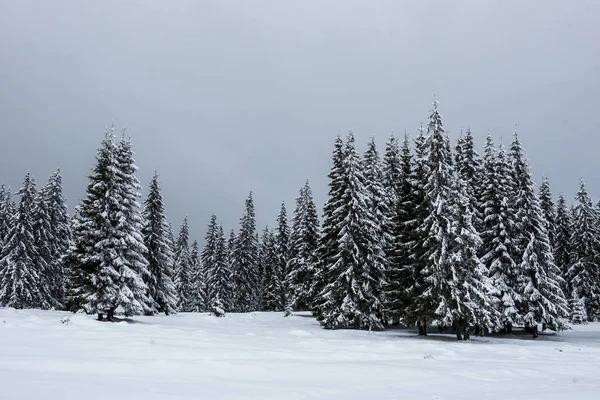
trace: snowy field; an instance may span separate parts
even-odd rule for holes
[[[77,399],[145,399],[345,399],[522,399],[533,400],[600,399],[600,324],[592,324],[555,335],[544,335],[535,341],[524,335],[513,338],[477,338],[469,342],[456,342],[453,335],[432,335],[427,338],[418,338],[411,332],[400,330],[382,332],[328,331],[321,329],[313,318],[301,314],[284,319],[280,313],[230,314],[220,319],[203,314],[180,314],[168,317],[136,317],[135,322],[101,323],[88,316],[63,312],[21,311],[0,308],[0,400],[32,399],[56,400]],[[63,316],[70,318],[70,323],[62,324]]]

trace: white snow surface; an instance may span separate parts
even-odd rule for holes
[[[222,318],[201,314],[181,313],[173,316],[137,317],[128,322],[109,323],[95,321],[93,316],[60,312],[0,308],[0,400],[130,399],[178,399],[419,399],[523,399],[529,400],[600,399],[600,324],[594,323],[554,335],[544,334],[535,341],[528,336],[476,338],[469,342],[457,342],[453,336],[433,334],[426,338],[417,337],[413,331],[397,330],[379,332],[323,330],[310,315],[299,313],[284,319],[282,313],[228,314]]]

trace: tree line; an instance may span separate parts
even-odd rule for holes
[[[308,181],[301,187],[290,222],[283,202],[273,229],[266,227],[258,234],[252,193],[248,196],[238,230],[232,230],[227,237],[215,214],[210,217],[203,248],[191,241],[187,216],[176,235],[168,221],[157,174],[151,179],[146,200],[140,205],[141,190],[130,137],[117,138],[111,126],[98,150],[85,197],[69,217],[63,195],[60,171],[55,172],[38,193],[33,175],[27,173],[15,205],[10,189],[1,186],[0,195],[0,305],[18,308],[62,309],[97,314],[99,319],[113,320],[115,316],[183,312],[209,312],[220,317],[229,312],[310,310],[325,328],[382,330],[388,325],[417,325],[422,336],[434,320],[441,329],[453,328],[459,339],[474,333],[512,331],[513,326],[522,326],[537,336],[538,325],[556,330],[598,319],[600,312],[600,205],[594,206],[583,181],[571,207],[561,193],[555,206],[548,179],[544,178],[538,192],[516,131],[509,148],[495,144],[488,133],[482,157],[477,153],[470,129],[461,136],[453,147],[447,135],[435,100],[426,125],[420,127],[414,140],[389,138],[382,158],[372,137],[363,155],[357,150],[353,133],[335,139],[329,180],[329,192],[321,219]]]

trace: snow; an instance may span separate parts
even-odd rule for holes
[[[184,313],[170,316],[140,317],[117,323],[96,322],[92,316],[62,312],[0,308],[0,398],[10,400],[33,399],[57,400],[70,399],[262,399],[444,399],[597,399],[600,388],[600,323],[594,323],[555,335],[543,334],[535,341],[528,336],[476,338],[470,342],[456,342],[454,336],[433,334],[426,338],[417,337],[412,331],[392,330],[381,332],[323,330],[308,314],[298,313],[283,319],[283,313],[227,314],[224,318]]]

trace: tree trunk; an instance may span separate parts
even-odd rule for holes
[[[463,340],[462,339],[461,332],[461,328],[459,320],[454,323],[454,327],[456,334],[457,341]]]
[[[542,331],[545,331],[547,329],[547,325],[545,321],[542,325]]]
[[[103,315],[102,313],[98,313],[98,315],[97,320],[99,321],[103,321]]]
[[[531,328],[533,336],[534,339],[538,337],[538,328],[537,323],[535,326]]]
[[[464,340],[470,340],[470,328],[468,324],[467,323],[465,330],[464,336]]]
[[[509,322],[507,322],[505,326],[505,330],[506,334],[512,334],[512,324]]]

